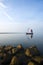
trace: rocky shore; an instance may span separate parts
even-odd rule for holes
[[[36,46],[34,46],[27,48],[23,48],[23,46],[21,44],[16,47],[10,46],[0,46],[0,65],[43,65],[43,57],[41,56],[39,51]]]

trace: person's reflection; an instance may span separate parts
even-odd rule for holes
[[[28,39],[32,39],[33,38],[33,34],[28,34],[27,37]]]
[[[29,37],[32,39],[33,38],[33,34]]]

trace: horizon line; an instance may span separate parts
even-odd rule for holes
[[[0,34],[24,34],[26,32],[0,32]]]

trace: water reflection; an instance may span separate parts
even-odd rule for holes
[[[33,34],[30,34],[26,35],[28,39],[32,39],[33,38]]]

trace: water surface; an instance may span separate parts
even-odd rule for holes
[[[25,47],[29,47],[34,45],[39,49],[41,54],[43,55],[43,38],[42,34],[37,33],[39,34],[35,33],[32,35],[27,35],[24,33],[19,34],[21,33],[18,34],[18,33],[15,34],[0,34],[0,46],[3,45],[8,45],[17,46],[18,44],[22,44],[24,48]]]

